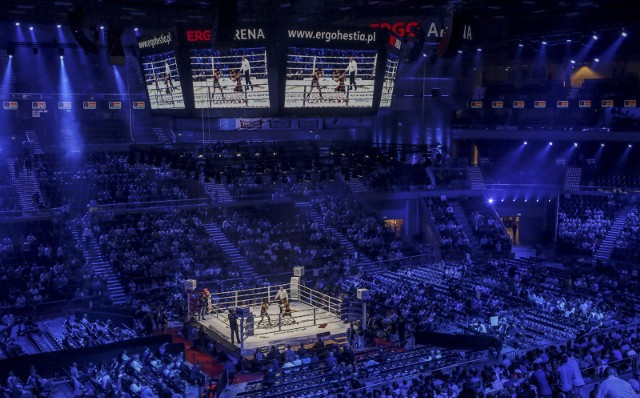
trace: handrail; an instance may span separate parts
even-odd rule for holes
[[[24,215],[30,216],[34,216],[47,217],[52,215],[60,211],[60,208],[48,208],[44,209],[20,210],[8,210],[0,211],[0,219],[19,218],[26,216]]]
[[[47,301],[35,304],[29,304],[20,307],[16,306],[6,306],[0,307],[0,312],[5,311],[10,311],[15,315],[24,312],[29,312],[33,311],[37,314],[40,312],[48,312],[44,310],[53,310],[78,306],[87,305],[91,302],[98,303],[105,298],[101,295],[95,295],[81,298],[74,298],[66,300]]]
[[[608,367],[614,366],[614,364],[618,364],[624,362],[630,362],[634,360],[638,360],[640,358],[640,354],[631,357],[623,358],[624,359],[609,362],[605,365],[598,365],[586,368],[579,369],[583,372],[587,372],[596,371],[599,369],[604,369]]]
[[[207,205],[208,198],[204,197],[198,198],[184,199],[160,201],[141,201],[121,203],[98,205],[93,206],[88,210],[91,212],[113,211],[120,210],[146,209],[157,208],[165,208],[169,206],[173,207],[182,206],[203,206]]]
[[[478,358],[471,360],[462,362],[458,362],[454,363],[448,365],[433,369],[429,369],[426,373],[430,373],[432,374],[436,372],[442,371],[449,368],[462,366],[469,365],[476,362],[483,360],[485,358]],[[375,388],[378,386],[389,384],[389,380],[384,380],[379,382],[367,385],[363,387],[356,389],[350,391],[352,392],[364,392],[370,389]],[[417,374],[408,374],[408,375],[393,379],[393,381],[398,382],[407,379],[411,378],[415,378]]]
[[[631,324],[627,325],[623,325],[611,326],[607,328],[594,330],[594,331],[587,333],[580,337],[586,337],[602,333],[606,333],[607,331],[614,330],[624,330],[632,328],[640,328],[640,324]]]

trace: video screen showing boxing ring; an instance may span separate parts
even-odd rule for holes
[[[190,60],[194,99],[194,105],[196,109],[228,108],[270,108],[267,60],[267,50],[263,47],[243,48],[223,50],[205,49],[190,49]]]
[[[185,103],[177,64],[175,50],[166,52],[141,56],[145,81],[151,109],[185,109]]]
[[[378,55],[377,50],[351,50],[289,47],[287,52],[285,96],[284,108],[373,108],[373,102],[375,82],[375,73]]]

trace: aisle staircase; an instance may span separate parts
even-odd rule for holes
[[[209,196],[214,203],[225,203],[234,202],[234,198],[233,198],[224,184],[217,184],[210,182],[204,182],[203,185],[205,191]]]
[[[600,260],[604,262],[609,261],[613,250],[615,242],[624,226],[628,215],[634,207],[626,206],[620,211],[618,213],[612,225],[605,238],[598,248],[594,257],[594,261]]]
[[[161,144],[166,145],[170,145],[174,143],[175,143],[175,135],[172,131],[168,133],[162,128],[157,127],[153,127],[152,130],[155,136]]]
[[[19,160],[16,158],[7,158],[6,161],[8,167],[10,180],[13,183],[15,183],[16,179],[15,169],[15,165]]]
[[[91,264],[96,274],[102,276],[106,282],[109,296],[115,306],[127,304],[127,300],[122,283],[110,264],[104,260],[96,241],[92,236],[88,245],[85,244],[85,240],[81,233],[82,228],[81,224],[75,224],[72,229],[74,238],[77,246],[82,248],[83,254],[88,264]]]
[[[471,166],[467,168],[468,179],[470,184],[470,188],[473,190],[485,190],[486,188],[482,172],[479,167]]]
[[[564,190],[571,191],[575,191],[579,190],[580,186],[581,174],[581,168],[577,167],[567,167],[565,173]]]
[[[44,154],[44,151],[42,147],[38,137],[35,131],[33,130],[28,130],[25,132],[27,141],[32,149],[32,153],[35,155],[39,155]]]
[[[33,171],[24,169],[20,171],[18,176],[14,176],[15,180],[15,185],[21,207],[24,210],[32,210],[36,209],[36,205],[34,202],[34,195],[37,194],[42,200],[42,196],[38,182]]]
[[[228,239],[220,227],[211,222],[204,225],[205,229],[215,243],[222,248],[223,252],[229,257],[234,271],[238,271],[243,278],[251,278],[259,276],[254,269],[250,266],[246,260],[240,253],[236,246]]]
[[[480,101],[484,99],[486,92],[486,87],[474,87],[474,89],[471,100],[474,101]]]
[[[348,186],[351,192],[356,193],[361,193],[370,192],[369,190],[364,184],[360,178],[355,177],[351,177],[346,183]]]
[[[307,215],[337,238],[341,246],[345,248],[350,255],[353,255],[356,251],[356,249],[352,242],[347,239],[342,233],[335,228],[324,224],[324,220],[321,214],[313,208],[309,202],[298,202],[294,205]],[[366,274],[378,273],[383,271],[376,263],[361,253],[359,253],[358,260],[358,265],[362,267]]]
[[[479,253],[481,249],[480,241],[479,241],[478,237],[474,235],[467,216],[465,210],[459,202],[453,201],[448,202],[453,209],[453,212],[455,219],[462,228],[468,239],[472,249],[472,253]]]
[[[82,146],[79,141],[77,135],[71,130],[61,130],[61,134],[64,140],[66,149],[69,153],[73,153],[77,154],[82,152]]]

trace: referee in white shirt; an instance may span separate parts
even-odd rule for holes
[[[353,88],[356,92],[357,90],[357,85],[355,80],[356,78],[357,72],[357,68],[358,70],[357,64],[353,56],[349,58],[349,63],[345,71],[349,76],[349,91]]]
[[[240,69],[240,73],[244,74],[245,82],[245,91],[249,89],[249,86],[253,92],[253,86],[250,80],[250,76],[251,70],[250,64],[247,58],[243,54],[242,59],[242,61]]]

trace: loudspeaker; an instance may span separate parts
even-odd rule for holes
[[[98,53],[98,48],[96,43],[87,37],[84,31],[84,11],[79,7],[74,10],[70,11],[68,15],[69,25],[71,29],[73,35],[76,40],[80,46],[83,50],[89,53]]]
[[[124,66],[126,62],[124,50],[121,41],[121,36],[122,32],[118,29],[110,27],[107,32],[107,49],[109,60],[109,64],[114,65],[120,66]]]
[[[305,269],[301,266],[295,266],[293,269],[293,275],[296,277],[300,277],[304,276]]]
[[[364,300],[369,300],[370,298],[370,293],[368,289],[357,289],[357,299]]]
[[[226,0],[218,2],[216,21],[217,20],[216,34],[214,44],[218,47],[223,47],[227,46],[231,47],[235,36],[237,21],[237,0]]]
[[[197,281],[193,279],[187,279],[189,280],[185,280],[185,290],[192,291],[196,290],[197,285]]]
[[[459,11],[455,11],[447,14],[444,18],[445,20],[443,25],[445,32],[437,46],[436,51],[437,55],[442,58],[454,57],[459,49],[471,47],[474,41],[475,28],[476,24],[472,14]]]
[[[414,40],[404,47],[403,55],[402,59],[406,62],[412,62],[416,61],[420,54],[421,54],[426,41],[426,33],[420,24],[419,24],[411,28],[414,35]]]

